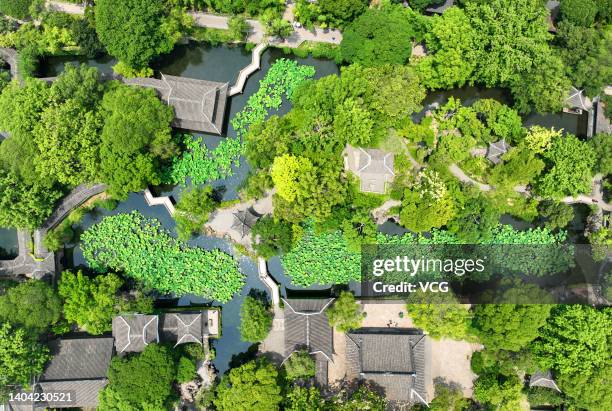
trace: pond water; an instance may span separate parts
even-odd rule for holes
[[[155,69],[164,73],[208,80],[233,83],[240,69],[247,65],[251,59],[251,54],[246,52],[242,47],[211,47],[199,44],[190,44],[177,47],[171,54],[160,59],[154,65]],[[222,314],[222,338],[212,341],[216,351],[214,363],[221,373],[225,372],[235,357],[248,350],[251,345],[240,340],[239,328],[240,320],[240,307],[245,296],[253,289],[268,292],[259,279],[255,262],[245,257],[238,257],[241,270],[245,275],[246,284],[240,295],[223,305]],[[142,193],[132,193],[112,211],[97,208],[83,218],[80,224],[74,227],[77,235],[98,222],[106,216],[129,212],[135,210],[150,218],[156,218],[172,235],[176,235],[174,221],[163,206],[148,207]],[[209,148],[215,148],[226,136],[235,137],[236,133],[228,122],[236,113],[244,108],[249,96],[258,90],[260,81],[274,61],[285,56],[279,49],[269,49],[262,55],[262,69],[251,76],[246,84],[244,92],[229,99],[224,136],[200,134]],[[230,178],[210,183],[222,191],[224,200],[237,198],[237,188],[249,172],[247,161],[242,157],[241,164]],[[211,249],[217,248],[233,254],[233,248],[227,240],[206,236],[198,236],[189,241],[188,245]],[[65,256],[62,262],[66,268],[86,268],[87,264],[78,243],[67,245]],[[310,58],[296,59],[299,63],[316,66],[316,77],[339,73],[335,62]],[[50,76],[56,75],[62,71],[65,64],[76,59],[50,58],[45,61],[41,75]],[[107,58],[90,60],[77,60],[96,66],[103,72],[111,72],[114,60]],[[194,295],[185,295],[178,300],[178,304],[182,306],[215,303]],[[275,276],[281,283],[290,282],[283,274],[280,261],[277,259],[270,264]],[[171,188],[158,188],[157,192],[173,195],[177,199],[183,187],[178,186]],[[290,104],[286,102],[277,111],[269,114],[285,114],[290,108]]]
[[[18,254],[18,245],[17,230],[13,229],[0,228],[0,260],[8,260],[16,258]]]
[[[426,111],[432,108],[432,105],[444,105],[450,97],[459,98],[464,105],[470,105],[480,99],[489,98],[497,100],[505,104],[512,105],[512,99],[509,93],[506,89],[498,88],[485,88],[474,86],[465,86],[465,87],[449,90],[442,90],[429,93],[423,102],[424,109],[420,112],[413,115],[413,120],[418,122],[422,119]],[[566,132],[582,137],[586,137],[588,122],[588,116],[586,112],[581,115],[563,113],[546,114],[531,113],[523,116],[523,123],[526,127],[537,125],[550,128],[562,129]]]

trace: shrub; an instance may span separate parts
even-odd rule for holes
[[[241,319],[240,328],[241,339],[244,341],[253,342],[259,342],[264,340],[267,336],[272,326],[272,315],[266,306],[259,300],[248,295],[243,301],[241,308],[240,315]]]
[[[365,314],[361,312],[361,305],[355,301],[354,295],[350,292],[343,291],[332,307],[326,311],[329,321],[329,323],[339,331],[345,333],[351,330],[359,328],[365,316]]]
[[[312,358],[307,351],[299,351],[301,352],[296,352],[291,355],[284,365],[286,372],[288,380],[294,380],[302,378],[310,378],[315,376],[315,362]]]
[[[177,368],[177,376],[176,378],[179,383],[184,383],[192,381],[196,376],[196,366],[193,360],[186,357],[180,357]]]
[[[29,10],[31,3],[32,5],[33,0],[0,0],[0,13],[8,15],[15,18],[22,19],[28,18],[30,14]]]

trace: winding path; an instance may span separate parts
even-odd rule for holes
[[[595,206],[605,211],[612,212],[612,204],[603,201],[603,174],[596,174],[592,180],[592,191],[590,196],[582,194],[575,197],[568,196],[560,199],[559,201],[566,204],[576,204],[580,203]],[[451,174],[464,183],[475,185],[482,191],[490,191],[496,188],[490,185],[481,183],[466,175],[460,167],[453,163],[448,167]],[[525,195],[530,195],[530,191],[525,186],[519,185],[513,188],[515,192]],[[533,197],[537,199],[542,199],[539,197]]]
[[[342,33],[337,30],[326,30],[318,28],[312,30],[308,30],[302,27],[294,27],[294,32],[288,38],[275,42],[277,46],[295,48],[306,41],[319,42],[334,44],[340,44],[342,37]],[[229,17],[215,14],[199,12],[188,12],[194,19],[194,25],[200,27],[218,29],[229,29]],[[84,15],[84,6],[76,4],[52,0],[48,0],[47,5],[49,9],[70,14],[80,15]],[[265,29],[259,21],[252,19],[248,19],[246,23],[250,26],[250,30],[247,36],[247,41],[258,44],[264,41],[265,37]]]
[[[279,286],[273,278],[268,273],[266,260],[262,257],[258,257],[258,270],[260,279],[266,286],[270,291],[273,308],[279,307],[280,301],[280,293]]]
[[[232,86],[229,92],[230,97],[243,92],[246,82],[249,76],[261,68],[261,55],[268,45],[265,43],[260,43],[253,49],[252,54],[252,59],[250,64],[242,69],[239,73],[236,84]]]

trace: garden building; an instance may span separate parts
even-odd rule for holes
[[[50,354],[53,356],[47,365],[44,372],[32,386],[32,392],[43,394],[58,393],[57,401],[49,401],[33,403],[14,403],[10,402],[4,406],[0,405],[0,409],[13,410],[41,410],[53,408],[94,408],[98,406],[98,394],[108,384],[107,375],[113,352],[113,339],[109,337],[101,338],[69,339],[58,339],[50,343]]]
[[[494,164],[498,164],[502,161],[501,157],[508,152],[511,147],[503,139],[496,142],[489,144],[486,154],[486,158]]]
[[[332,361],[333,351],[333,331],[329,324],[325,310],[332,304],[333,298],[326,299],[283,299],[285,305],[284,314],[285,340],[285,360],[290,357],[293,353],[304,350],[314,356],[316,367],[316,380],[319,385],[323,386],[327,385],[328,362]]]
[[[578,114],[582,114],[583,111],[588,111],[592,109],[593,105],[590,99],[583,94],[583,90],[579,90],[572,86],[567,97],[564,101],[564,107],[563,111],[569,113]]]
[[[393,403],[420,403],[427,404],[427,379],[430,378],[426,346],[427,338],[420,330],[408,329],[363,328],[346,334],[346,371],[348,379],[368,381],[384,390],[386,398]]]
[[[241,237],[243,238],[250,233],[252,228],[255,224],[259,218],[249,209],[238,211],[233,214],[234,220],[231,228],[240,234]]]
[[[552,374],[550,370],[544,371],[538,371],[531,376],[529,382],[529,387],[541,387],[551,389],[556,391],[561,392],[561,391],[554,380]]]
[[[456,0],[437,0],[439,1],[431,2],[432,4],[424,10],[430,14],[441,14],[449,8],[453,6],[455,1]]]
[[[161,74],[161,79],[145,78],[123,79],[124,84],[136,85],[155,89],[162,100],[174,108],[175,116],[172,126],[200,132],[222,134],[223,125],[228,94],[228,83],[222,83]]]
[[[211,309],[197,312],[166,313],[161,315],[152,315],[134,314],[118,316],[113,319],[112,326],[112,333],[115,340],[115,346],[117,353],[121,354],[129,352],[142,352],[148,344],[161,342],[174,344],[175,346],[186,343],[196,343],[203,344],[208,337],[219,335],[219,311]]]
[[[377,149],[364,149],[360,147],[356,148],[348,145],[344,152],[345,169],[350,171],[358,177],[360,181],[360,191],[382,194],[386,192],[388,186],[393,180],[395,176],[394,169],[394,154]]]

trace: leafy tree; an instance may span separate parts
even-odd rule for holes
[[[62,304],[60,299],[51,286],[39,280],[30,280],[10,289],[0,299],[0,322],[7,322],[13,325],[22,327],[27,331],[33,334],[45,332],[49,327],[57,323],[60,319],[62,308]]]
[[[374,124],[368,111],[363,108],[352,99],[347,99],[337,108],[334,120],[334,130],[335,134],[352,145],[357,146],[367,146],[372,137],[372,131]]]
[[[250,29],[250,25],[249,25],[244,17],[239,15],[237,16],[233,16],[229,19],[228,24],[228,28],[230,32],[232,37],[240,41],[244,40],[247,34]]]
[[[499,411],[509,411],[521,409],[520,402],[522,397],[521,392],[523,385],[516,375],[504,375],[486,374],[480,376],[474,384],[474,398],[480,403],[489,405]]]
[[[470,407],[470,401],[466,398],[463,397],[463,393],[458,389],[442,384],[435,384],[435,397],[429,404],[428,408],[432,411],[447,411],[451,410],[456,411],[467,411]]]
[[[271,216],[264,216],[256,222],[252,229],[253,238],[259,239],[253,243],[253,247],[258,254],[267,259],[279,254],[283,254],[291,250],[293,233],[292,226],[286,222],[282,220],[275,221]]]
[[[431,294],[427,294],[428,301],[423,303],[415,303],[409,302],[407,305],[407,311],[415,326],[426,331],[430,337],[435,339],[444,338],[450,338],[456,340],[462,340],[467,338],[470,321],[470,312],[466,306],[458,303],[458,301],[448,303],[444,303],[440,301],[430,301]]]
[[[534,343],[533,350],[543,366],[553,369],[562,375],[589,375],[596,369],[606,366],[609,359],[612,317],[612,311],[606,309],[599,311],[589,306],[573,305],[562,305],[555,308],[546,324],[540,331],[540,339]]]
[[[609,363],[595,370],[592,374],[576,373],[566,374],[560,375],[557,379],[561,389],[566,396],[571,398],[571,403],[576,407],[582,409],[587,409],[590,411],[604,411],[609,410],[612,405],[612,397],[609,382],[612,377],[612,368]]]
[[[231,369],[228,375],[223,377],[216,390],[216,397],[214,400],[214,404],[219,411],[261,411],[274,410],[278,409],[282,399],[281,390],[278,384],[278,373],[275,366],[263,360],[255,360],[247,363],[237,368]]]
[[[562,394],[555,390],[543,387],[539,387],[532,387],[527,391],[528,401],[532,407],[544,405],[548,405],[557,406],[561,405],[564,401]]]
[[[359,303],[355,301],[354,295],[350,292],[342,291],[339,298],[335,300],[334,304],[329,308],[326,311],[330,325],[334,327],[339,331],[345,333],[360,327],[365,315],[361,311],[361,307]]]
[[[581,26],[587,27],[593,24],[598,11],[597,4],[592,0],[561,0],[560,7],[561,18],[565,21]]]
[[[360,16],[347,26],[343,33],[343,37],[340,47],[340,54],[343,60],[352,63],[359,63],[366,66],[375,66],[385,64],[396,64],[401,65],[407,62],[412,50],[412,41],[417,35],[416,30],[413,26],[414,17],[410,9],[406,9],[399,5],[388,5],[381,8],[369,8]]]
[[[209,218],[209,214],[214,210],[218,203],[214,197],[212,186],[205,186],[203,187],[198,187],[183,191],[176,207],[176,212],[174,216],[177,224],[176,229],[180,240],[185,241],[189,240],[193,234],[200,232]]]
[[[241,340],[256,343],[264,340],[267,336],[272,326],[273,317],[272,314],[266,306],[258,299],[248,296],[244,298],[241,308],[240,315],[241,319],[240,328]]]
[[[0,166],[0,226],[4,227],[27,228],[32,229],[40,226],[52,212],[54,204],[62,196],[61,192],[56,189],[51,185],[43,181],[30,185],[21,180],[18,176],[11,172],[6,172]]]
[[[183,356],[179,360],[177,367],[177,375],[176,380],[180,383],[184,383],[192,381],[196,378],[196,366],[195,362],[191,359]]]
[[[58,293],[64,300],[64,315],[67,320],[75,323],[90,334],[98,335],[111,330],[112,318],[119,313],[120,300],[116,295],[123,282],[117,275],[111,273],[99,275],[92,279],[86,276],[80,271],[75,274],[69,271],[64,271],[58,284]]]
[[[276,37],[283,39],[289,37],[293,32],[293,28],[290,22],[286,20],[281,17],[273,10],[268,9],[264,12],[261,18],[264,28],[265,32],[267,36]]]
[[[447,223],[448,230],[456,234],[461,241],[466,244],[477,244],[489,239],[494,229],[499,224],[500,211],[485,195],[475,188],[457,207],[457,214],[451,221]],[[453,197],[460,200],[460,196]]]
[[[90,110],[96,108],[102,98],[105,88],[104,84],[101,82],[100,73],[97,68],[82,64],[79,66],[67,63],[59,77],[53,82],[49,90],[50,99],[55,103],[63,103],[71,100],[76,102],[79,107],[85,110]]]
[[[473,320],[473,326],[484,345],[492,349],[499,350],[519,351],[539,336],[539,329],[544,326],[551,310],[551,306],[543,304],[529,305],[507,304],[484,304],[475,306]]]
[[[166,347],[155,344],[149,344],[143,352],[129,357],[113,357],[108,373],[109,384],[100,394],[99,410],[132,409],[165,409],[172,395],[172,384],[176,377],[176,365],[171,353]]]
[[[542,175],[536,186],[537,191],[546,197],[558,198],[568,195],[574,196],[581,193],[587,193],[591,191],[592,168],[595,163],[595,153],[588,143],[581,141],[573,135],[567,135],[563,137],[555,139],[552,144],[550,149],[543,153],[544,158],[548,168],[547,172]]]
[[[473,78],[477,63],[474,44],[478,35],[473,28],[463,9],[455,7],[448,10],[439,16],[434,16],[431,21],[431,29],[424,35],[427,48],[430,53],[420,61],[418,67],[424,82],[430,89],[449,89],[453,87],[461,87]]]
[[[330,408],[336,411],[351,411],[360,410],[383,411],[387,409],[387,402],[385,398],[377,393],[366,385],[361,385],[358,389],[349,394],[346,392],[341,392],[341,395],[335,396]]]
[[[97,34],[95,26],[95,15],[93,7],[86,7],[85,12],[85,17],[81,19],[73,19],[70,28],[75,41],[78,45],[82,53],[88,57],[92,58],[106,51],[105,50],[104,46],[100,41]]]
[[[182,22],[175,16],[167,16],[164,10],[164,3],[159,0],[97,0],[95,7],[95,25],[100,40],[111,54],[134,69],[141,69],[146,68],[151,59],[157,55],[171,51],[175,43],[180,39]]]
[[[50,358],[47,348],[39,344],[26,334],[25,330],[20,328],[14,328],[8,323],[0,324],[0,401],[4,402],[7,398],[9,392],[13,390],[15,385],[21,385],[24,387],[29,387],[33,377],[40,375],[43,371],[43,367]]]
[[[552,230],[565,228],[574,218],[574,209],[568,204],[549,201],[544,201],[539,204],[538,210],[540,215],[544,220],[544,226]]]
[[[322,13],[331,15],[333,19],[337,21],[341,24],[351,22],[358,16],[364,12],[367,8],[368,2],[367,0],[321,0],[319,3]]]
[[[492,171],[490,180],[494,185],[513,189],[517,185],[527,185],[532,183],[542,172],[545,166],[544,162],[532,151],[522,146],[519,146],[508,153],[504,155],[503,162],[495,166]]]
[[[18,19],[23,19],[28,18],[30,14],[29,10],[30,6],[33,2],[33,0],[0,0],[0,13],[5,14]]]
[[[558,138],[562,138],[562,134],[561,130],[550,129],[538,126],[532,126],[529,130],[524,140],[526,147],[535,153],[540,154],[546,152]]]
[[[594,168],[595,171],[604,175],[612,174],[612,134],[598,134],[589,140],[589,143],[592,147],[596,156],[596,160]]]
[[[171,107],[166,106],[158,99],[153,90],[126,86],[119,86],[105,94],[101,105],[105,121],[101,135],[100,161],[99,169],[103,179],[109,186],[109,193],[119,198],[126,198],[129,192],[142,190],[149,184],[157,184],[161,181],[158,170],[160,160],[169,158],[174,152],[175,148],[171,141],[170,124],[173,118],[173,111]]]
[[[321,397],[320,391],[315,387],[308,388],[299,386],[293,386],[288,391],[285,398],[285,404],[284,409],[288,411],[301,411],[305,410],[314,411],[323,411],[325,402]]]
[[[313,166],[308,158],[292,156],[293,155],[285,155],[280,157],[276,157],[272,166],[271,173],[272,179],[277,190],[278,195],[290,202],[294,201],[299,194],[299,188],[302,178],[306,179],[308,175],[313,173]]]
[[[305,378],[310,378],[315,376],[315,363],[307,351],[300,351],[292,354],[284,364],[286,372],[287,378],[292,381],[293,380]]]

